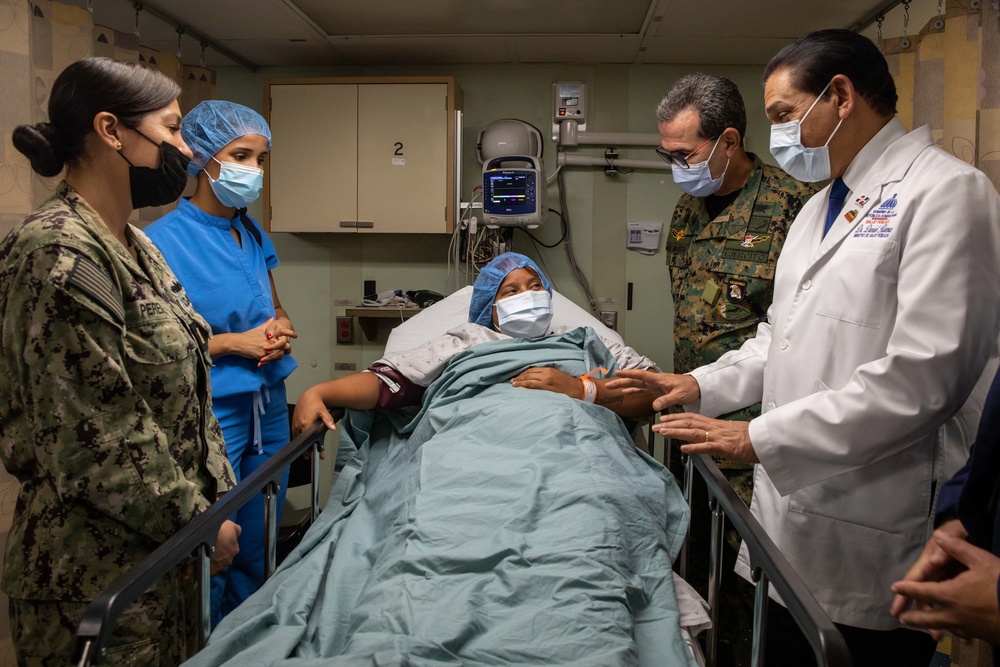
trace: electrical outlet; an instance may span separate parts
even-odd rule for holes
[[[334,299],[334,307],[353,307],[357,305],[356,300],[350,299]]]
[[[338,362],[334,364],[334,371],[356,371],[356,364],[354,363]]]
[[[336,344],[353,344],[354,340],[354,317],[336,316]]]
[[[617,326],[617,311],[600,311],[600,318],[602,323],[613,330],[616,330]]]

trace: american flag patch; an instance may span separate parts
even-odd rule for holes
[[[89,258],[84,256],[78,256],[69,277],[68,282],[81,290],[98,303],[107,309],[114,318],[124,323],[125,315],[121,293],[106,270],[102,269],[99,265]]]

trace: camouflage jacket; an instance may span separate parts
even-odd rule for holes
[[[668,235],[666,250],[670,268],[675,319],[674,324],[675,345],[674,372],[685,373],[716,360],[727,351],[740,347],[745,340],[753,336],[759,323],[764,320],[773,297],[773,281],[776,262],[788,228],[805,202],[819,188],[797,181],[778,168],[764,163],[752,153],[753,168],[747,183],[735,201],[713,220],[709,220],[704,199],[684,194],[676,204]],[[721,418],[749,420],[761,413],[758,405]]]
[[[186,295],[156,248],[134,227],[125,231],[139,259],[132,258],[83,198],[63,183],[55,194],[0,243],[0,396],[0,459],[21,484],[2,579],[3,590],[12,597],[34,599],[89,600],[235,484],[220,430],[211,408],[205,322],[194,312]]]

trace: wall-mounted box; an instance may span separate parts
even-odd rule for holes
[[[453,77],[357,77],[345,78],[270,79],[265,85],[265,106],[273,138],[264,187],[264,210],[270,231],[362,233],[449,233],[454,229],[457,164],[456,155],[458,112],[462,105],[461,92]]]

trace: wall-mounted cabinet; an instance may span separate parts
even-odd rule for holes
[[[264,191],[265,216],[271,231],[363,233],[449,233],[454,229],[457,162],[456,151],[461,93],[453,77],[272,79],[265,84],[265,106],[273,137]]]

